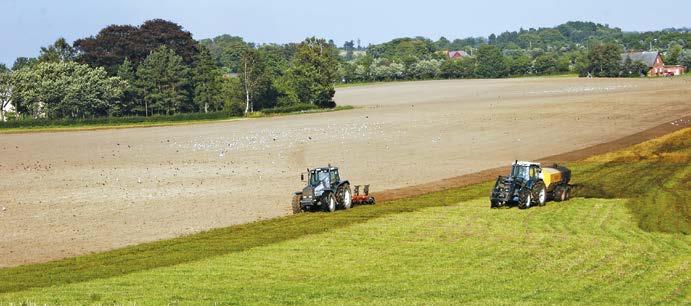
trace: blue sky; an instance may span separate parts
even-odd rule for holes
[[[334,39],[339,45],[347,40],[360,38],[363,44],[378,43],[398,37],[419,35],[436,39],[442,35],[450,39],[487,35],[520,28],[552,26],[571,20],[585,20],[608,24],[627,30],[651,30],[672,27],[691,27],[688,13],[691,9],[691,0],[669,0],[658,2],[632,0],[624,1],[588,0],[570,1],[530,0],[516,1],[383,1],[367,0],[326,1],[308,0],[282,1],[268,0],[264,1],[176,0],[166,1],[126,0],[98,1],[76,0],[0,0],[0,35],[2,42],[0,49],[0,63],[12,64],[17,56],[37,56],[40,47],[51,43],[61,36],[70,41],[95,34],[102,28],[110,24],[139,24],[146,19],[159,18],[171,20],[180,24],[198,39],[211,37],[225,33],[245,37],[247,41],[281,43],[301,40],[308,36],[319,36]]]

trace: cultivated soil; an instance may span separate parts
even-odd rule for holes
[[[188,234],[208,229],[290,214],[291,193],[303,188],[298,175],[308,167],[330,164],[341,166],[341,176],[356,184],[371,184],[379,200],[408,196],[487,179],[499,173],[497,169],[516,159],[566,161],[622,147],[691,124],[691,78],[626,79],[527,78],[523,79],[432,81],[375,85],[337,89],[336,103],[359,106],[347,111],[178,126],[88,131],[0,135],[0,267],[40,262]]]

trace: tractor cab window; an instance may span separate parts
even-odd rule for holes
[[[521,165],[514,165],[512,169],[512,171],[511,176],[515,178],[519,178],[527,180],[529,179],[529,167]]]
[[[539,176],[540,170],[538,166],[531,166],[530,169],[530,178],[536,179],[540,177]]]
[[[312,186],[316,186],[323,182],[324,184],[328,186],[329,178],[329,174],[328,170],[315,170],[310,173],[310,185]]]
[[[330,176],[331,182],[339,182],[340,180],[340,179],[339,175],[338,170],[334,170],[332,171],[331,172],[331,178]]]

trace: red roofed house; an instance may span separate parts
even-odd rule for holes
[[[469,56],[467,52],[463,51],[448,51],[447,54],[448,57],[452,59],[453,59],[461,58]]]
[[[663,76],[680,75],[684,73],[685,71],[684,67],[680,65],[665,65],[659,52],[655,51],[651,51],[647,52],[633,52],[621,54],[623,63],[628,57],[634,62],[641,62],[645,64],[649,69],[647,75],[650,76]]]

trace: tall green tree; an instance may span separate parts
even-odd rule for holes
[[[622,66],[620,75],[623,77],[639,77],[646,74],[647,70],[647,66],[644,62],[636,61],[637,62],[632,61],[630,57],[627,57],[624,62]]]
[[[534,63],[535,73],[542,75],[547,74],[551,74],[555,73],[559,71],[558,64],[558,60],[557,55],[551,52],[548,52],[543,54],[536,57]]]
[[[3,65],[0,69],[0,122],[5,120],[6,116],[5,115],[6,111],[9,106],[11,100],[12,88],[11,77],[11,72]]]
[[[184,109],[184,105],[189,99],[186,88],[189,82],[189,69],[184,65],[183,58],[175,53],[176,52],[166,46],[162,46],[151,53],[137,69],[138,85],[142,93],[146,117],[154,113],[170,115]]]
[[[125,82],[122,99],[112,107],[111,115],[118,116],[124,116],[136,114],[140,99],[137,86],[136,72],[133,65],[129,59],[126,57],[122,64],[118,67],[117,76]],[[140,112],[144,110],[141,108]]]
[[[12,78],[12,100],[18,111],[26,112],[36,117],[59,118],[90,118],[108,115],[110,107],[121,98],[124,82],[117,77],[109,77],[103,68],[93,68],[73,62],[52,63],[44,62],[31,67],[24,68],[14,72]]]
[[[192,69],[192,74],[194,85],[194,97],[193,99],[199,110],[208,113],[210,107],[215,111],[222,109],[221,86],[221,80],[222,74],[220,70],[215,64],[210,52],[205,47],[201,47],[199,54],[195,58],[194,65]]]
[[[307,39],[300,44],[290,67],[284,77],[285,79],[282,86],[283,94],[291,97],[301,103],[308,103],[323,107],[334,107],[335,103],[333,97],[335,93],[334,84],[337,80],[338,76],[338,63],[335,48],[325,40],[312,37]]]
[[[507,76],[508,70],[503,56],[500,49],[494,45],[482,45],[479,49],[476,56],[477,62],[477,68],[476,75],[482,78],[498,78]]]
[[[51,45],[47,47],[41,47],[40,54],[38,58],[38,62],[59,62],[74,61],[76,57],[76,52],[74,48],[63,38],[59,38]]]
[[[254,47],[253,44],[245,42],[243,38],[226,34],[212,38],[200,40],[200,45],[208,49],[216,62],[228,72],[235,73],[240,71],[241,60],[243,53],[246,50]]]
[[[241,59],[240,74],[240,80],[245,92],[245,104],[244,115],[254,111],[254,98],[263,77],[264,69],[264,65],[256,50],[252,48],[253,49],[246,49],[242,55]]]
[[[665,59],[665,64],[675,65],[679,65],[680,63],[680,58],[683,51],[683,50],[682,46],[677,43],[673,43],[669,48],[667,55]]]
[[[592,75],[602,77],[617,77],[621,70],[621,54],[623,51],[617,44],[611,43],[606,43],[604,44],[598,44],[592,47],[589,51],[587,57],[589,64],[589,71]]]
[[[15,71],[22,69],[22,68],[34,66],[38,61],[36,58],[18,57],[15,61],[12,67],[12,70]]]
[[[522,75],[528,75],[532,70],[533,65],[532,64],[533,60],[529,55],[523,54],[506,61],[509,69],[509,74],[518,76]]]

